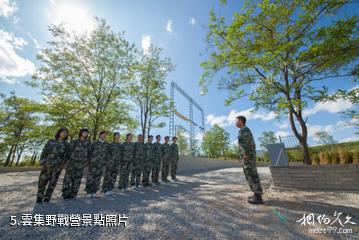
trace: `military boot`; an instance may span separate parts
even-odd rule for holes
[[[254,194],[254,195],[253,197],[248,199],[248,203],[255,204],[263,204],[262,195],[263,194]]]

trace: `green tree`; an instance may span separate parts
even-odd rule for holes
[[[260,137],[259,136],[260,146],[262,150],[266,150],[266,146],[269,144],[273,144],[277,142],[278,139],[273,131],[263,131]]]
[[[38,159],[40,155],[42,148],[47,141],[51,138],[54,138],[55,132],[58,129],[54,130],[53,126],[41,125],[37,125],[32,128],[28,135],[27,144],[27,149],[30,154],[30,163],[31,165],[35,165],[35,163]]]
[[[314,137],[316,141],[317,142],[322,145],[331,145],[335,143],[336,143],[336,142],[333,137],[334,136],[330,135],[327,131],[319,131],[315,133]]]
[[[126,82],[127,83],[130,76],[129,72],[134,62],[135,48],[125,40],[123,33],[114,33],[103,19],[97,19],[97,27],[89,34],[78,34],[70,33],[61,25],[52,25],[49,29],[53,37],[52,41],[49,42],[50,47],[42,50],[37,57],[40,62],[31,82],[29,83],[33,86],[40,86],[44,95],[46,96],[49,102],[51,114],[50,118],[56,118],[55,125],[68,124],[74,128],[82,124],[82,119],[89,128],[92,134],[92,139],[96,139],[98,132],[102,129],[110,129],[118,127],[120,125],[133,125],[135,121],[129,115],[130,108],[128,104],[124,99]],[[62,107],[71,111],[64,114]],[[78,113],[78,117],[71,118]],[[55,108],[60,107],[57,112]],[[76,121],[81,117],[80,122]]]
[[[239,148],[237,144],[230,144],[229,148],[225,151],[225,157],[231,159],[238,159],[239,157]]]
[[[229,147],[229,133],[227,132],[222,128],[216,124],[211,128],[211,129],[206,132],[202,143],[202,149],[204,153],[208,156],[213,158],[217,158],[220,156],[224,156]]]
[[[53,132],[62,127],[66,127],[69,131],[69,135],[70,139],[76,138],[79,130],[84,127],[91,127],[90,121],[86,113],[81,105],[79,101],[73,102],[65,101],[57,96],[53,98],[46,98],[45,103],[45,107],[43,110],[45,114],[45,120],[51,127]],[[44,129],[38,129],[39,132]]]
[[[218,83],[220,88],[229,90],[232,96],[227,99],[226,105],[237,99],[245,97],[254,102],[256,109],[263,108],[288,116],[292,131],[300,143],[303,154],[303,163],[311,164],[307,139],[308,135],[307,120],[302,114],[307,102],[313,100],[318,94],[318,82],[328,79],[352,78],[357,71],[355,67],[359,54],[358,19],[357,15],[344,17],[339,19],[332,17],[350,1],[336,0],[312,0],[306,1],[296,0],[284,1],[276,0],[272,1],[263,0],[261,1],[249,1],[244,5],[243,13],[235,12],[231,20],[227,20],[211,11],[207,40],[210,47],[209,59],[201,64],[204,69],[200,82],[204,93],[214,77],[223,72],[227,73],[227,77],[221,77]]]
[[[184,128],[180,127],[176,129],[177,142],[179,150],[179,154],[182,155],[189,155],[190,153],[189,139],[188,132],[185,131]]]
[[[159,128],[166,126],[164,122],[155,123],[161,117],[169,116],[171,104],[166,94],[166,78],[169,72],[174,70],[174,66],[169,58],[161,58],[162,49],[156,47],[151,45],[147,53],[142,53],[136,67],[134,68],[133,75],[130,80],[129,89],[129,95],[131,99],[139,109],[141,131],[144,136],[148,136],[152,127]]]
[[[4,161],[4,166],[10,166],[16,161],[17,166],[21,158],[23,152],[25,151],[31,130],[37,126],[40,119],[39,114],[42,107],[41,105],[35,102],[25,98],[17,97],[13,91],[10,96],[1,95],[0,115],[1,119],[0,130],[0,135],[2,139],[2,144],[3,153],[7,151],[7,155]]]

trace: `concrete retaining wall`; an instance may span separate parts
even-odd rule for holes
[[[271,166],[270,169],[272,176],[274,187],[285,188],[291,188],[309,190],[320,190],[343,191],[352,191],[359,192],[359,164],[348,164],[346,165],[312,165],[290,166],[283,166],[279,167]]]
[[[234,167],[240,167],[240,165],[237,161],[227,160],[220,160],[208,158],[200,157],[184,156],[180,156],[179,164],[178,169],[178,174],[188,174],[218,169]],[[39,171],[41,167],[0,167],[0,173],[13,172],[35,171]]]
[[[240,165],[237,161],[227,160],[220,160],[208,158],[200,157],[184,156],[180,156],[180,158],[178,168],[178,174],[190,174],[190,173],[214,170],[218,169],[236,167],[240,167]]]

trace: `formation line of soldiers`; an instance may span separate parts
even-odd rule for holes
[[[159,178],[160,171],[162,182],[169,182],[168,177],[170,171],[172,180],[177,181],[176,175],[179,156],[177,141],[177,137],[172,137],[172,144],[168,143],[170,138],[167,135],[161,145],[161,136],[157,134],[155,143],[153,143],[153,135],[148,136],[148,140],[145,144],[143,134],[138,135],[138,142],[132,142],[132,134],[128,133],[124,142],[120,142],[120,133],[116,131],[113,135],[113,140],[110,144],[105,140],[107,136],[107,131],[101,131],[98,140],[92,142],[88,139],[89,133],[88,129],[81,129],[77,139],[70,142],[67,141],[68,135],[68,129],[62,128],[57,131],[54,139],[49,140],[44,147],[40,157],[41,170],[38,183],[37,203],[49,202],[56,186],[60,175],[63,169],[66,169],[62,189],[62,195],[65,201],[76,197],[79,191],[85,168],[88,167],[85,190],[89,198],[96,197],[100,187],[101,178],[103,177],[102,192],[106,195],[112,195],[117,179],[119,179],[118,184],[120,190],[124,191],[131,186],[138,187],[142,184],[144,187],[153,186],[150,182],[150,175],[152,184],[160,185]]]

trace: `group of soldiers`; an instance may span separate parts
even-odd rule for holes
[[[77,140],[67,142],[68,134],[68,130],[64,128],[57,130],[55,138],[47,142],[40,157],[41,169],[38,185],[37,203],[45,202],[49,202],[52,194],[62,170],[66,168],[62,191],[62,195],[65,200],[71,199],[77,196],[85,168],[88,167],[85,190],[90,198],[96,197],[97,192],[99,191],[101,179],[103,176],[102,192],[106,195],[111,195],[119,174],[119,189],[124,191],[130,186],[139,187],[141,183],[144,187],[151,186],[150,175],[152,184],[160,184],[159,179],[160,171],[162,182],[168,182],[167,178],[171,169],[171,180],[176,180],[176,172],[179,159],[179,155],[176,136],[172,138],[172,144],[169,144],[169,138],[167,135],[161,145],[161,136],[157,135],[153,144],[153,136],[148,136],[147,142],[144,144],[144,136],[139,134],[135,143],[132,140],[132,134],[128,133],[124,142],[120,142],[120,133],[116,132],[113,135],[113,140],[110,144],[106,141],[107,135],[107,131],[101,131],[99,135],[99,139],[91,143],[88,139],[89,133],[88,129],[81,129]],[[243,115],[236,118],[236,126],[240,129],[238,138],[239,154],[242,164],[245,177],[254,195],[248,198],[248,202],[254,204],[263,204],[262,197],[263,193],[256,165],[256,148],[253,136],[250,130],[246,125],[246,119]]]
[[[177,137],[173,137],[171,145],[169,142],[170,138],[167,135],[161,145],[161,136],[157,135],[153,144],[153,135],[148,136],[147,143],[144,142],[144,137],[141,133],[137,137],[137,142],[132,141],[133,135],[128,133],[124,142],[121,142],[119,132],[113,133],[113,141],[110,143],[106,141],[107,135],[106,131],[99,132],[99,139],[92,142],[88,140],[89,134],[88,128],[80,130],[78,139],[68,142],[68,129],[62,128],[57,131],[54,139],[48,141],[44,147],[40,157],[41,170],[38,184],[37,203],[49,202],[62,170],[65,168],[65,173],[62,190],[62,195],[65,201],[76,197],[79,191],[85,168],[88,168],[86,179],[86,185],[85,190],[89,198],[96,197],[99,190],[102,177],[103,177],[102,192],[106,195],[112,195],[117,179],[119,179],[118,184],[120,190],[124,191],[131,186],[138,187],[141,185],[145,187],[152,186],[151,182],[156,185],[160,184],[159,179],[161,177],[162,182],[168,182],[169,170],[171,175],[171,180],[177,181],[176,175],[179,156],[177,141]]]

